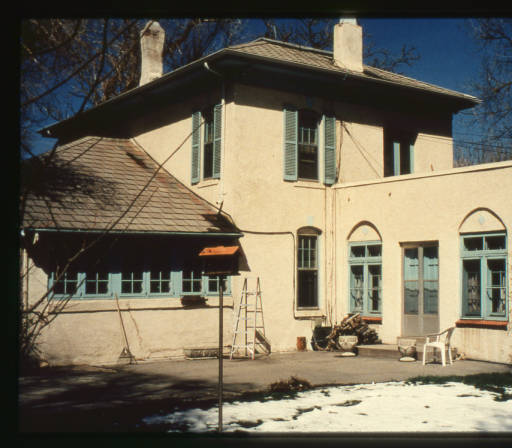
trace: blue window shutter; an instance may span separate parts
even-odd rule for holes
[[[192,113],[192,143],[191,166],[191,183],[194,184],[200,181],[200,152],[201,134],[200,130],[201,118],[201,113],[199,111]]]
[[[393,142],[393,174],[396,175],[400,175],[400,143],[398,142]]]
[[[214,106],[214,126],[213,159],[213,178],[220,178],[221,162],[222,135],[222,104],[218,104]]]
[[[414,145],[412,144],[410,144],[409,149],[409,156],[410,172],[411,174],[414,173]]]
[[[298,165],[298,110],[284,108],[284,179],[293,181],[297,180]]]
[[[332,116],[324,116],[324,183],[328,185],[334,184],[336,179],[336,119]]]

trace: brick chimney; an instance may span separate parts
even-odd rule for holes
[[[165,37],[165,32],[159,23],[155,21],[149,21],[141,32],[141,37],[140,41],[141,45],[141,73],[139,87],[163,75],[163,52]]]
[[[340,19],[339,23],[334,26],[333,52],[334,62],[339,67],[359,72],[363,72],[363,51],[362,46],[363,42],[362,35],[362,27],[358,25],[356,19]]]

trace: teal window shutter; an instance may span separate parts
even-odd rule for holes
[[[400,143],[398,142],[393,142],[393,174],[396,175],[400,175]]]
[[[336,119],[332,116],[324,116],[324,183],[328,185],[334,184],[336,179]]]
[[[284,111],[284,179],[293,181],[297,180],[298,148],[298,111],[293,109],[285,108]]]
[[[191,166],[191,183],[194,184],[200,181],[200,154],[201,134],[200,130],[201,118],[201,113],[199,111],[192,113],[192,143]]]
[[[214,131],[213,154],[213,178],[220,178],[221,163],[222,133],[222,104],[218,104],[214,106]]]

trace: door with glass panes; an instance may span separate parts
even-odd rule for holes
[[[421,245],[403,245],[403,319],[402,336],[420,336],[439,332],[438,296],[439,274],[438,244],[423,244]]]

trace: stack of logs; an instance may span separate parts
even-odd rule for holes
[[[338,325],[334,325],[332,330],[326,338],[327,343],[325,347],[321,347],[316,341],[313,341],[314,348],[317,350],[325,350],[329,351],[336,350],[340,350],[338,342],[339,336],[350,335],[356,335],[358,338],[358,345],[367,344],[380,344],[381,342],[375,330],[371,329],[359,314],[354,314],[343,319],[343,321]]]

